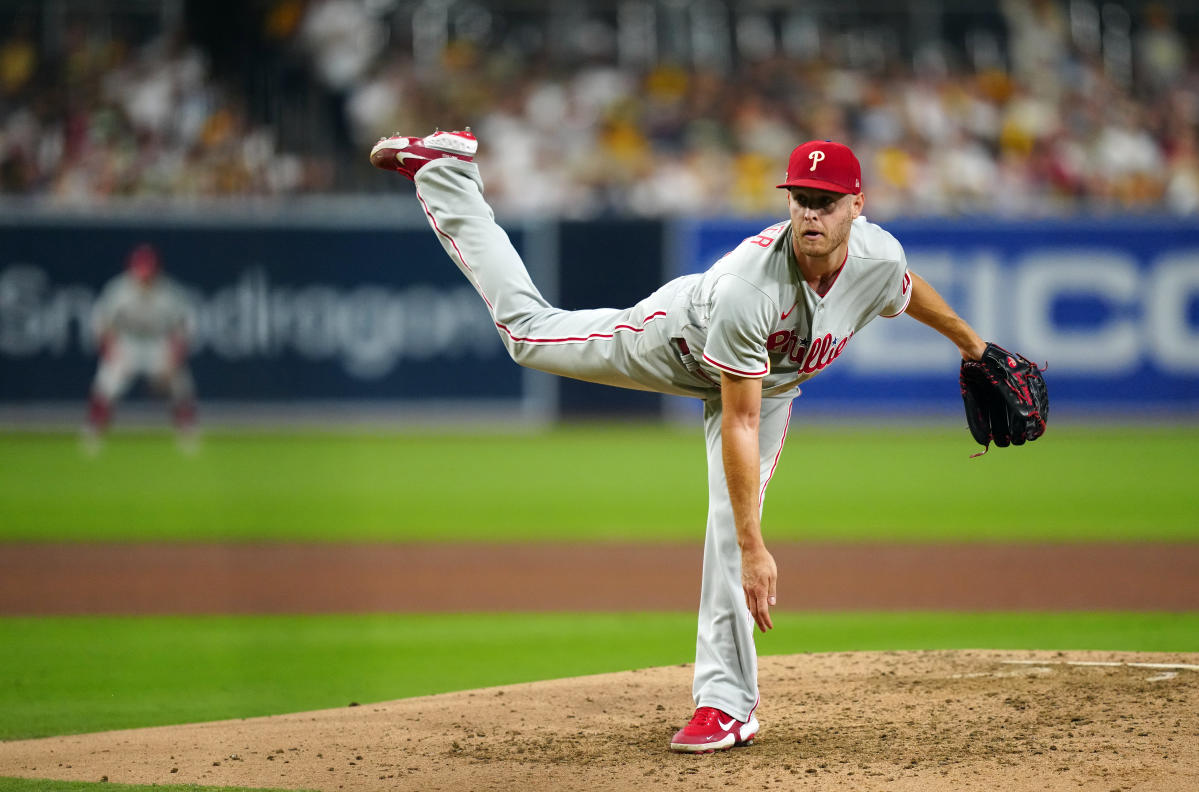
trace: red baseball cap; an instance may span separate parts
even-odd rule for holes
[[[858,160],[848,146],[827,140],[806,142],[795,148],[789,158],[785,182],[776,186],[780,188],[807,187],[847,194],[861,193],[861,168]]]

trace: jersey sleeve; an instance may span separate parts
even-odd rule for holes
[[[769,374],[769,361],[766,345],[776,307],[767,295],[744,279],[732,274],[726,274],[719,279],[713,289],[708,331],[703,357],[707,363],[722,371],[741,377],[760,378]]]
[[[896,274],[892,280],[891,292],[879,315],[885,318],[895,318],[906,311],[912,295],[912,277],[907,265],[906,256],[901,249],[896,268]]]

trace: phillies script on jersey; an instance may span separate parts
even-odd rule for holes
[[[773,360],[780,360],[784,357],[794,363],[800,363],[800,372],[811,374],[822,370],[840,355],[852,337],[852,332],[839,340],[829,332],[809,346],[808,340],[789,330],[780,330],[771,334],[767,341],[767,349]]]

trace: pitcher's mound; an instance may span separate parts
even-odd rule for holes
[[[761,658],[761,734],[756,745],[713,755],[675,755],[666,750],[670,736],[691,714],[689,665],[501,687],[285,716],[145,729],[0,744],[0,775],[134,783],[223,785],[330,790],[627,790],[656,789],[959,790],[1199,790],[1199,655],[964,651],[824,654]]]

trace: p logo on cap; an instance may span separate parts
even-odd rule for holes
[[[830,141],[810,141],[795,148],[789,158],[785,181],[777,186],[783,188],[802,186],[842,193],[856,194],[861,192],[861,170],[859,161],[848,146]]]

